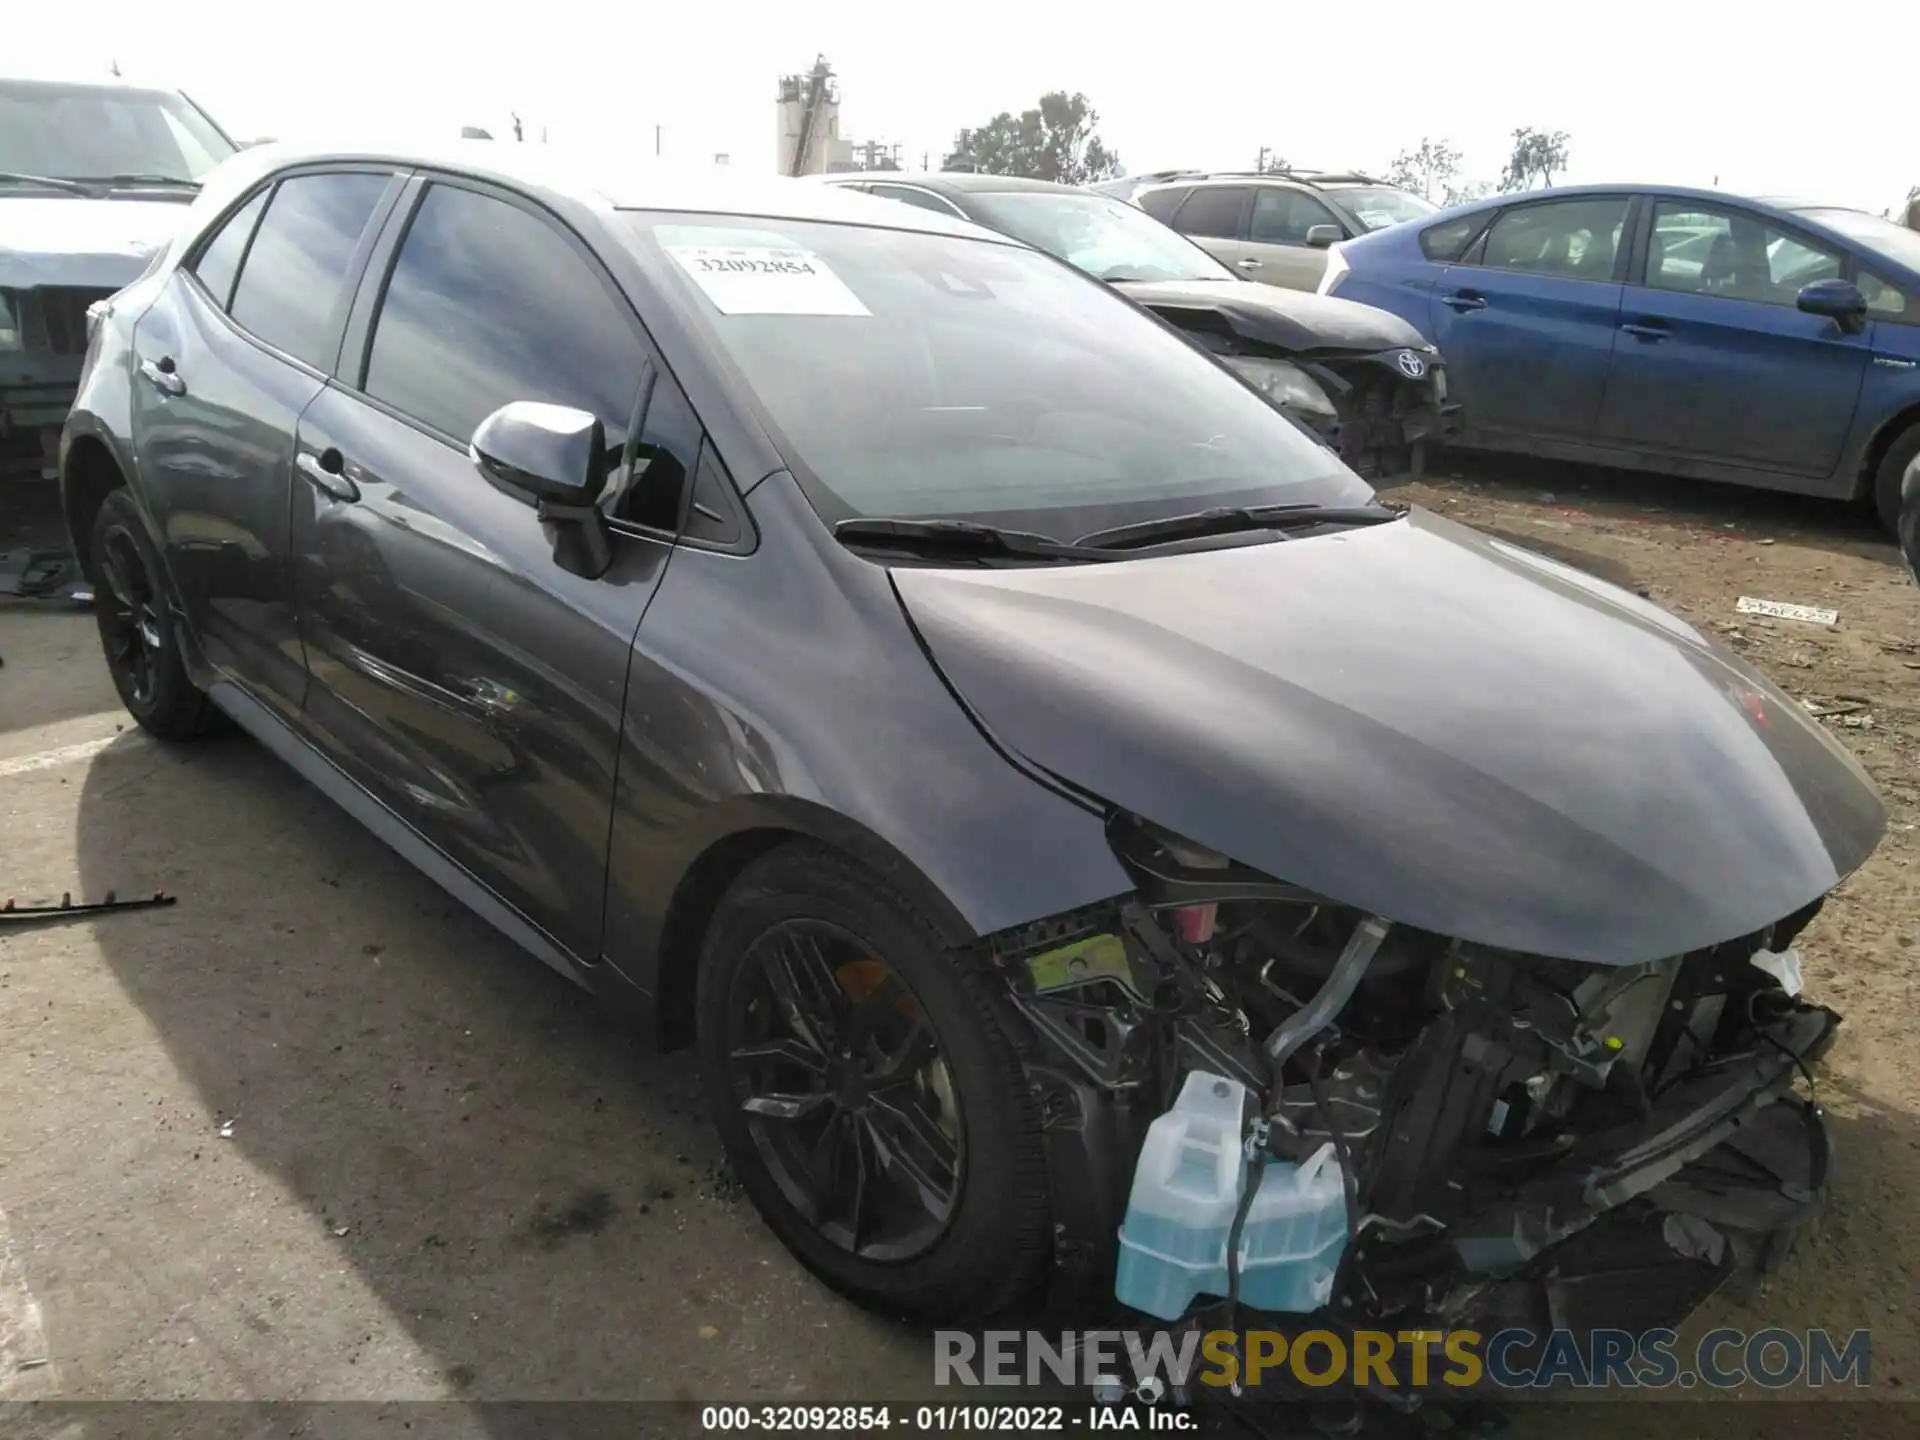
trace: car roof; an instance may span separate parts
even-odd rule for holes
[[[956,198],[971,194],[1031,192],[1046,193],[1087,194],[1086,188],[1035,179],[975,172],[858,171],[837,173],[823,177],[831,185],[887,183],[917,187],[933,193]]]
[[[49,94],[96,93],[176,99],[182,94],[177,88],[164,85],[134,83],[110,77],[100,78],[63,75],[25,75],[0,72],[0,87],[36,90]]]
[[[719,168],[689,167],[649,160],[608,159],[567,147],[450,138],[406,147],[352,147],[274,141],[250,148],[224,162],[209,180],[207,189],[229,198],[271,172],[300,166],[357,163],[439,170],[577,202],[602,210],[656,210],[836,222],[986,239],[1004,244],[1017,242],[966,221],[845,190]]]

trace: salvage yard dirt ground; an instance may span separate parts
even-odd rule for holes
[[[103,672],[90,615],[34,602],[0,602],[0,894],[28,902],[169,890],[175,908],[0,934],[0,1397],[285,1399],[907,1399],[931,1395],[928,1340],[862,1314],[821,1289],[785,1254],[726,1180],[687,1056],[649,1057],[567,985],[499,939],[243,737],[172,750],[133,733]],[[1641,591],[1747,657],[1797,698],[1813,702],[1874,777],[1893,812],[1887,839],[1803,938],[1808,989],[1847,1017],[1838,1046],[1817,1076],[1839,1154],[1824,1223],[1757,1299],[1717,1298],[1694,1326],[1871,1329],[1873,1397],[1894,1402],[1920,1393],[1920,1215],[1920,595],[1867,521],[1829,504],[1567,467],[1448,458],[1433,478],[1389,492]],[[1621,1433],[1752,1434],[1753,1411],[1711,1404],[1683,1423],[1626,1424]],[[1838,610],[1834,628],[1736,613],[1741,595]],[[1905,1408],[1848,1415],[1852,1434],[1913,1431]],[[1,549],[32,520],[0,496]]]

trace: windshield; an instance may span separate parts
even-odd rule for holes
[[[971,213],[988,225],[1047,252],[1102,280],[1180,281],[1185,280],[1231,280],[1237,277],[1208,253],[1133,204],[1100,196],[1055,192],[975,193],[968,198]]]
[[[1369,232],[1399,223],[1420,218],[1436,212],[1438,207],[1417,194],[1387,186],[1357,186],[1340,188],[1330,191]]]
[[[166,92],[99,86],[0,80],[0,171],[70,179],[101,179],[117,175],[161,176],[197,181],[234,152],[234,148],[184,97]]]
[[[1920,233],[1868,213],[1836,208],[1808,208],[1797,212],[1898,264],[1920,272]]]
[[[629,213],[644,246],[656,251],[687,307],[744,377],[808,497],[829,523],[856,516],[961,518],[1064,538],[1213,504],[1366,503],[1372,492],[1335,457],[1211,359],[1129,302],[1044,255],[1006,244],[910,231],[784,220]]]

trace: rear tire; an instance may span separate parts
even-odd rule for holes
[[[721,902],[701,955],[697,994],[698,1047],[715,1122],[744,1189],[783,1244],[832,1289],[888,1315],[938,1324],[977,1319],[1004,1309],[1032,1292],[1051,1257],[1048,1173],[1037,1112],[993,977],[955,955],[924,916],[876,875],[846,857],[809,842],[794,842],[769,853],[744,870]]]
[[[189,680],[178,642],[177,620],[167,600],[162,568],[132,494],[123,488],[107,493],[96,514],[90,540],[91,569],[98,578],[94,608],[108,669],[124,705],[140,727],[160,738],[179,741],[197,738],[211,727],[218,715],[210,701]]]
[[[1875,473],[1872,497],[1877,516],[1887,533],[1897,537],[1901,510],[1901,487],[1906,470],[1920,455],[1920,422],[1916,422],[1894,438]]]

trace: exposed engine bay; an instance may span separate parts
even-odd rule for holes
[[[1195,1070],[1234,1078],[1260,1100],[1247,1140],[1280,1160],[1303,1161],[1331,1141],[1345,1177],[1349,1242],[1326,1310],[1347,1325],[1538,1323],[1547,1327],[1671,1325],[1732,1274],[1766,1269],[1817,1205],[1827,1161],[1819,1112],[1793,1094],[1793,1083],[1830,1044],[1839,1016],[1801,1000],[1794,939],[1818,911],[1819,901],[1758,933],[1637,966],[1605,967],[1502,952],[1391,924],[1311,895],[1122,815],[1108,836],[1139,887],[1130,897],[994,940],[994,954],[1035,1042],[1032,1068],[1054,1157],[1063,1267],[1100,1276],[1143,1131]]]

